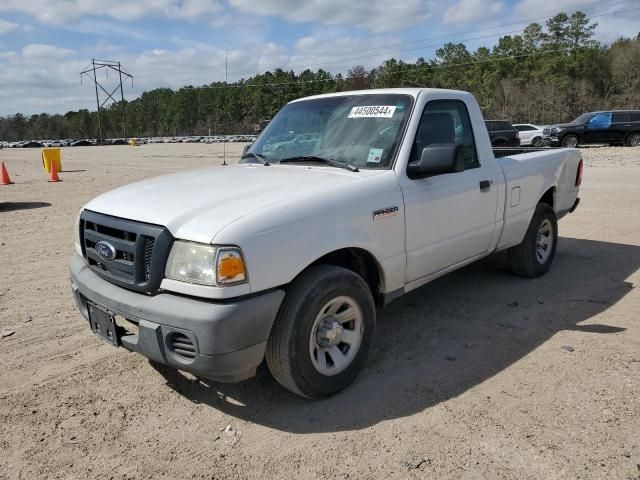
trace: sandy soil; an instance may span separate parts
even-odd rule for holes
[[[0,187],[0,330],[9,336],[0,339],[0,478],[191,478],[472,479],[640,479],[640,210],[640,148],[592,148],[583,150],[587,165],[580,209],[560,223],[561,238],[555,263],[547,276],[533,281],[511,276],[497,257],[450,275],[404,297],[380,312],[375,349],[365,371],[348,391],[323,402],[309,402],[285,392],[262,367],[257,377],[237,385],[204,384],[172,371],[154,369],[144,357],[113,348],[94,337],[73,304],[67,271],[74,217],[82,205],[97,194],[139,179],[222,161],[220,145],[64,148],[62,183],[47,183],[37,150],[0,150],[15,184]],[[234,145],[235,160],[242,146]]]

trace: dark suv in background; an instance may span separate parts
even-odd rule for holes
[[[490,138],[492,146],[497,147],[520,147],[520,142],[519,132],[509,121],[495,120],[487,120],[485,121]]]
[[[555,146],[574,148],[582,144],[589,144],[602,143],[614,145],[640,146],[640,110],[626,110],[624,111],[606,111],[585,113],[569,123],[554,125],[549,128],[545,128],[543,132],[545,144]]]

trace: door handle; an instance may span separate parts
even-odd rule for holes
[[[480,192],[489,191],[491,187],[491,182],[488,180],[484,180],[479,182]]]

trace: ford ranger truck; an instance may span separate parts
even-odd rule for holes
[[[362,369],[374,342],[376,308],[445,274],[499,251],[506,251],[514,274],[535,278],[548,271],[553,261],[558,237],[558,220],[577,207],[583,164],[578,149],[558,149],[517,154],[496,159],[479,106],[471,93],[434,89],[384,89],[327,94],[291,101],[276,115],[236,165],[210,167],[163,176],[128,185],[97,197],[82,208],[76,224],[75,252],[70,261],[72,288],[78,306],[93,332],[111,344],[141,354],[156,362],[216,381],[233,382],[250,378],[264,359],[274,377],[285,388],[307,398],[327,397],[350,385]],[[273,146],[287,135],[313,135],[314,143],[297,153],[293,144],[283,153]]]

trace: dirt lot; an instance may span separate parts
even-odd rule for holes
[[[554,266],[547,276],[534,281],[511,277],[498,257],[447,276],[395,302],[379,314],[378,337],[367,368],[351,388],[328,401],[309,402],[285,392],[262,367],[257,377],[237,385],[205,384],[171,371],[157,371],[141,356],[113,348],[93,336],[72,302],[66,259],[72,252],[72,225],[79,208],[95,195],[138,179],[222,161],[220,145],[64,148],[62,183],[47,183],[37,150],[0,150],[16,185],[0,187],[0,328],[7,336],[0,341],[0,478],[280,478],[587,479],[640,479],[640,148],[592,148],[583,150],[587,165],[580,209],[560,223],[561,238]],[[234,145],[235,159],[242,146]]]

